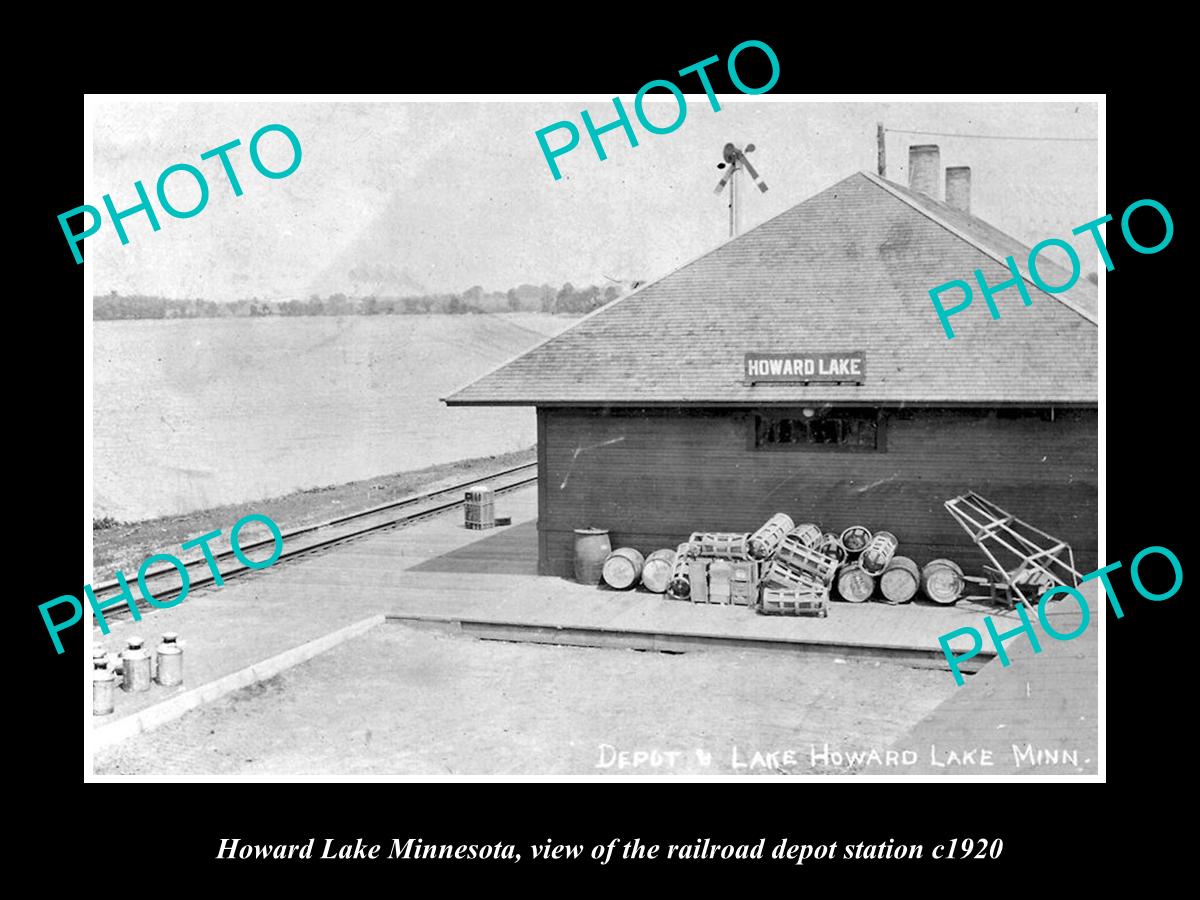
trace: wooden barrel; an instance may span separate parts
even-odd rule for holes
[[[803,546],[814,547],[818,546],[822,539],[823,533],[819,526],[812,523],[803,523],[790,531],[787,536],[792,538]]]
[[[949,559],[939,558],[926,563],[921,573],[921,585],[926,596],[937,603],[946,604],[954,603],[961,595],[965,585],[962,571],[958,564]]]
[[[647,556],[641,570],[641,576],[642,584],[650,591],[656,593],[665,593],[670,583],[676,555],[676,551],[668,549],[660,549]]]
[[[853,556],[862,552],[872,539],[872,532],[864,526],[856,525],[845,528],[840,537],[841,543],[849,556]]]
[[[891,532],[881,531],[875,534],[860,556],[859,563],[865,571],[874,576],[878,576],[884,571],[894,555],[898,545],[898,540]]]
[[[857,603],[866,601],[874,593],[875,581],[873,577],[856,564],[852,564],[841,568],[837,581],[837,588],[840,595],[847,601]]]
[[[673,563],[668,592],[669,596],[674,599],[683,600],[689,599],[691,591],[689,573],[690,565],[689,544],[684,543],[677,546]]]
[[[575,539],[574,573],[576,581],[583,584],[597,585],[600,581],[604,563],[612,549],[607,529],[592,528],[574,529]]]
[[[828,556],[813,547],[802,544],[794,534],[789,534],[781,544],[777,552],[775,561],[784,564],[794,570],[815,576],[824,584],[829,584],[834,578],[838,565],[836,558]]]
[[[757,559],[765,559],[773,555],[783,538],[787,534],[795,527],[792,519],[784,513],[776,513],[751,535],[748,542],[749,553]]]
[[[604,581],[610,586],[617,589],[626,589],[637,583],[641,575],[644,562],[644,558],[640,552],[633,548],[624,547],[616,550],[609,554],[604,562],[602,572]]]
[[[845,562],[847,557],[847,553],[838,535],[830,532],[824,534],[821,541],[815,548],[827,556],[834,558],[840,563]]]
[[[884,597],[895,604],[907,603],[914,597],[921,582],[921,571],[912,559],[902,556],[893,556],[879,579],[880,590]]]

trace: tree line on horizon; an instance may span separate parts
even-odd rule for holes
[[[255,298],[226,302],[197,299],[175,299],[149,295],[123,295],[115,291],[94,297],[94,320],[246,317],[444,314],[470,314],[524,311],[581,315],[608,304],[622,295],[623,290],[612,284],[602,289],[594,284],[578,289],[569,282],[557,289],[548,284],[537,286],[527,284],[501,292],[488,292],[476,285],[462,293],[434,294],[400,297],[369,296],[349,297],[339,292],[325,297],[311,295],[308,299],[262,300]]]

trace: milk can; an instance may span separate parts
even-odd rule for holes
[[[182,648],[177,644],[178,636],[176,632],[167,632],[162,635],[162,641],[157,649],[157,682],[163,686],[172,686],[181,684],[183,680],[182,657]]]
[[[151,653],[143,647],[143,640],[139,637],[132,637],[127,640],[127,648],[121,653],[123,673],[123,689],[132,692],[149,691],[151,684]]]
[[[97,650],[93,656],[93,715],[106,715],[112,713],[114,709],[115,675],[109,668],[103,650]]]

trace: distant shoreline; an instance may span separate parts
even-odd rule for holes
[[[104,316],[94,315],[92,321],[97,322],[171,321],[252,318],[277,318],[284,319],[307,318],[334,318],[375,316],[392,317],[415,316],[483,316],[525,315],[532,314],[554,316],[572,320],[580,317],[580,313],[560,312],[543,312],[536,310],[506,310],[486,311],[473,309],[452,313],[441,311],[424,312],[346,313],[331,312],[319,313],[305,313],[285,315],[237,315],[229,314],[207,315],[123,316]]]
[[[264,300],[253,298],[229,302],[219,302],[197,298],[174,299],[157,296],[110,294],[94,296],[93,321],[198,318],[259,318],[270,317],[412,315],[439,314],[457,315],[529,312],[578,316],[602,307],[621,296],[625,288],[612,285],[603,288],[593,285],[577,289],[568,282],[561,287],[525,285],[502,292],[486,292],[478,285],[463,293],[431,294],[416,296],[347,296],[338,292],[326,297],[314,295],[306,299]]]

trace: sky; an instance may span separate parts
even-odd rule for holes
[[[513,102],[97,102],[94,126],[94,174],[83,201],[101,209],[107,192],[119,211],[138,203],[133,183],[140,179],[153,199],[159,173],[174,163],[190,163],[204,172],[211,192],[207,206],[193,218],[172,219],[154,202],[162,228],[154,233],[143,213],[123,220],[131,242],[122,247],[110,222],[84,243],[95,294],[134,293],[223,301],[251,298],[278,300],[334,293],[382,293],[461,292],[475,285],[502,291],[522,283],[584,284],[656,279],[728,239],[727,193],[714,195],[724,143],[756,145],[750,159],[770,189],[741,191],[743,232],[859,170],[877,171],[876,122],[890,129],[1030,137],[1097,138],[1097,108],[1089,102],[794,102],[784,97],[719,95],[720,112],[701,94],[687,96],[687,115],[678,130],[661,136],[643,130],[632,113],[633,97],[622,96],[640,144],[632,148],[620,128],[601,136],[609,157],[599,161],[578,116],[586,107],[597,127],[616,118],[611,99],[560,99]],[[907,185],[908,144],[938,143],[943,166],[972,166],[972,212],[1029,245],[1051,236],[1074,240],[1086,271],[1096,271],[1099,257],[1089,237],[1071,238],[1070,230],[1105,213],[1097,205],[1097,142],[1001,140],[888,132],[886,177]],[[258,175],[247,154],[250,137],[272,122],[291,127],[302,145],[302,162],[293,174],[275,181]],[[561,120],[572,120],[582,132],[579,146],[557,160],[564,177],[554,180],[534,132]],[[245,193],[235,198],[217,160],[200,161],[200,153],[237,138],[243,143],[229,154]],[[287,139],[275,132],[260,144],[264,164],[280,170],[291,160]],[[168,180],[168,197],[181,210],[192,207],[200,194],[186,174]],[[667,124],[678,114],[674,99],[645,104],[651,122]],[[549,137],[553,147],[566,137],[561,131]]]

